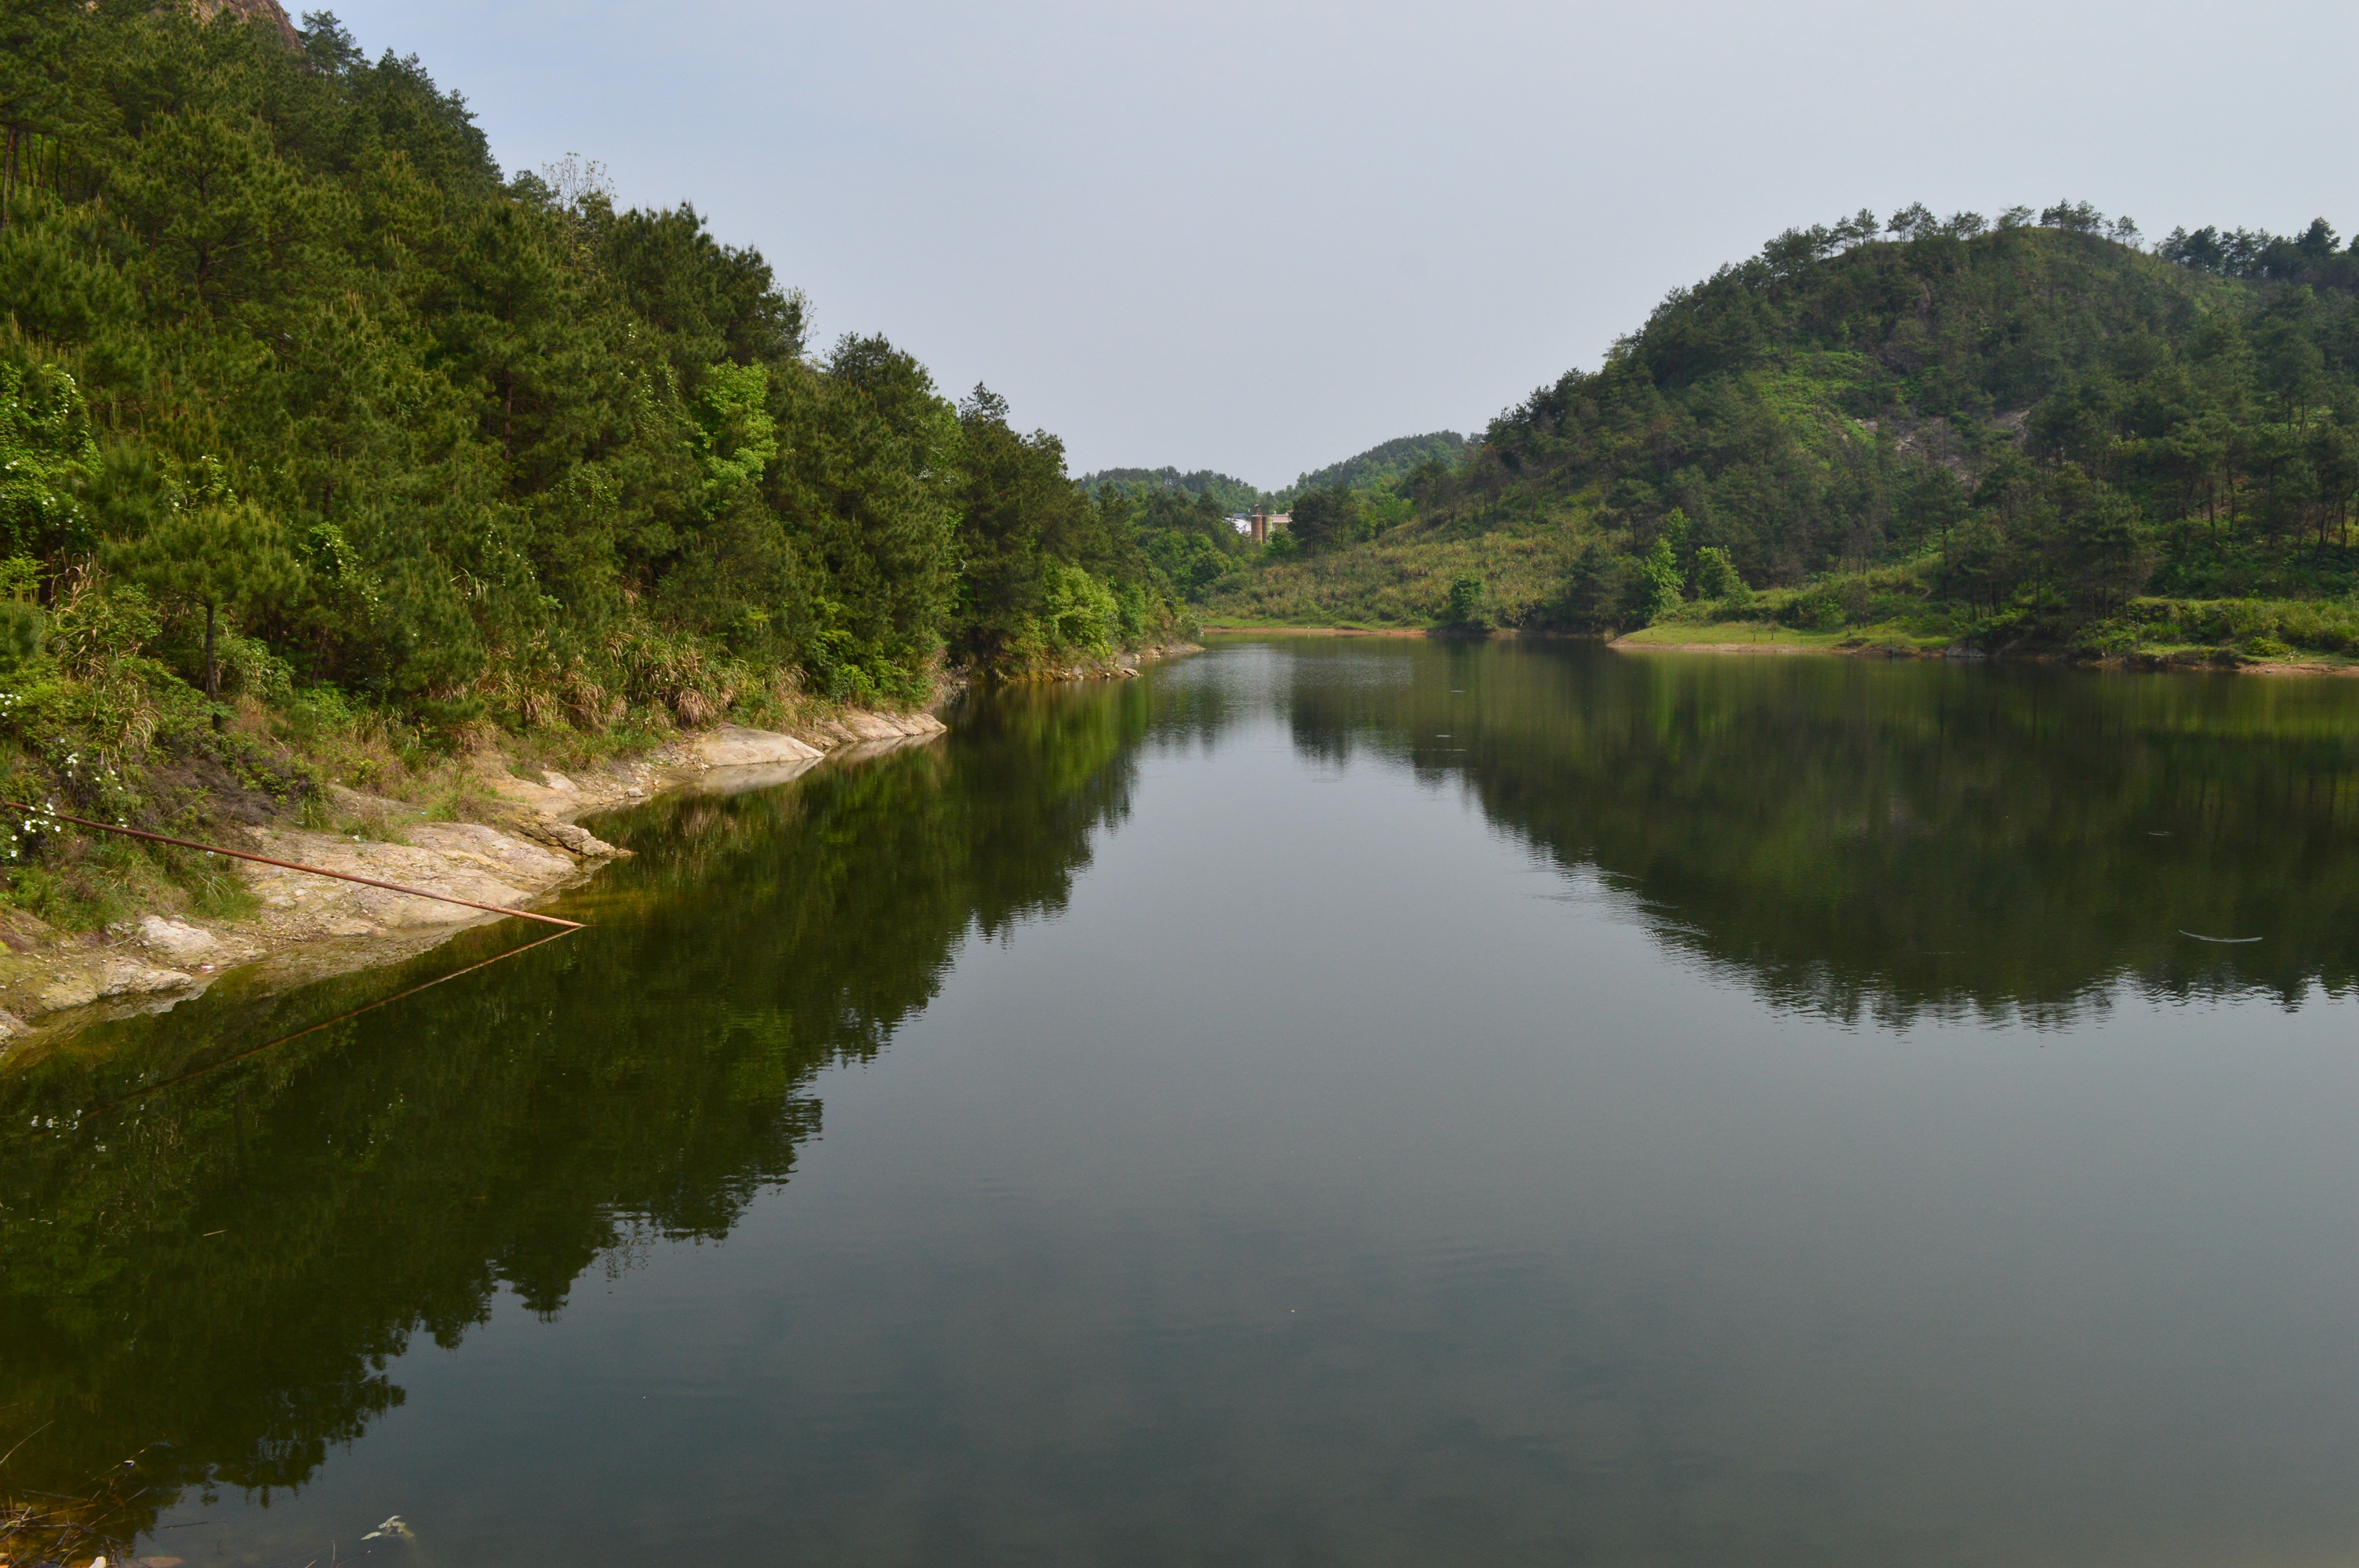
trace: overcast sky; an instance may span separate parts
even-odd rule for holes
[[[2346,233],[2359,220],[2351,119],[2359,5],[2002,0],[1979,5],[1838,4],[1176,3],[557,4],[550,0],[343,0],[337,12],[366,49],[418,53],[440,84],[464,92],[511,172],[576,153],[603,161],[625,204],[693,203],[726,242],[756,246],[813,304],[820,344],[844,331],[882,332],[921,358],[953,395],[984,381],[1011,400],[1016,421],[1062,434],[1075,471],[1116,465],[1214,467],[1269,487],[1395,435],[1480,426],[1571,365],[1590,367],[1669,289],[1752,252],[1779,229],[1920,200],[1942,213],[2083,199],[2158,235],[2178,223],[2294,227],[2322,212]]]

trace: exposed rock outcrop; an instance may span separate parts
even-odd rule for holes
[[[814,727],[802,737],[732,726],[684,737],[652,755],[571,774],[545,769],[526,779],[497,752],[477,758],[477,776],[499,804],[487,822],[434,821],[415,806],[337,787],[333,803],[365,836],[319,832],[277,823],[241,828],[246,842],[221,841],[272,858],[482,903],[520,909],[628,852],[603,840],[573,819],[681,788],[728,793],[788,781],[835,752],[867,753],[938,736],[946,727],[930,714],[892,715],[850,712]],[[234,864],[261,905],[251,918],[210,921],[153,913],[86,937],[64,937],[21,911],[0,911],[0,1048],[33,1018],[157,1010],[201,992],[220,971],[264,961],[253,974],[275,989],[412,956],[469,925],[501,918],[483,910],[282,868],[239,860]]]
[[[201,20],[210,21],[225,13],[244,20],[262,23],[276,31],[290,48],[300,48],[300,39],[297,30],[278,0],[193,0],[195,11]]]
[[[177,964],[200,963],[208,960],[220,952],[221,941],[209,931],[177,918],[148,915],[137,923],[143,944]]]
[[[825,753],[815,747],[788,735],[727,725],[698,736],[687,743],[690,756],[709,767],[764,765],[817,760]]]
[[[247,832],[258,852],[330,871],[390,881],[476,903],[516,907],[575,877],[577,861],[559,850],[484,824],[420,822],[405,826],[406,843],[372,842],[291,829],[253,828]],[[248,862],[241,871],[266,910],[260,920],[281,938],[372,935],[387,929],[464,924],[481,914],[460,905]]]
[[[187,972],[154,966],[133,957],[109,954],[91,963],[63,967],[45,979],[31,995],[32,1011],[46,1012],[87,1006],[99,1000],[124,996],[187,991],[197,985],[196,977]]]

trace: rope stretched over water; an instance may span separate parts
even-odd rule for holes
[[[559,931],[368,1003],[171,1077],[142,1087],[92,1108],[101,1112],[190,1080],[359,1016],[566,936],[570,932]]]
[[[45,808],[0,799],[0,807],[109,833],[245,860],[261,864],[336,879],[413,896],[544,923],[568,929],[582,929],[582,923],[522,909],[466,899],[388,881],[106,823],[68,816]]]

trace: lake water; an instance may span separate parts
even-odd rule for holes
[[[641,1564],[2351,1564],[2359,1547],[2359,682],[2129,676],[1909,663],[1622,655],[1589,646],[1235,639],[1136,679],[973,700],[946,739],[738,796],[671,798],[598,825],[638,852],[558,906],[592,927],[266,1051],[253,1047],[531,940],[518,921],[476,931],[408,966],[264,999],[226,985],[163,1018],[108,1025],[0,1076],[0,1446],[27,1436],[5,1478],[68,1491],[135,1453],[157,1493],[145,1552],[193,1563]]]

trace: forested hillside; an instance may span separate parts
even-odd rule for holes
[[[42,626],[57,654],[113,639],[212,693],[330,688],[427,723],[601,728],[635,710],[699,723],[781,684],[867,703],[921,699],[940,660],[1016,671],[1147,636],[1166,609],[1121,506],[1094,506],[1069,482],[1056,438],[1024,431],[985,390],[953,406],[915,360],[879,337],[807,346],[804,304],[760,255],[712,235],[693,209],[621,210],[590,167],[504,175],[463,103],[408,58],[365,59],[329,16],[299,30],[132,0],[22,0],[0,22],[0,106],[9,173],[0,252],[0,411],[10,647],[29,657]]]
[[[1498,417],[1462,464],[1424,469],[1361,499],[1397,491],[1412,513],[1369,541],[1227,582],[1213,607],[1271,619],[1462,619],[1538,628],[1619,630],[1677,615],[1771,615],[1805,627],[1920,620],[1933,634],[2006,645],[2029,639],[2103,651],[2141,642],[2351,646],[2354,502],[2359,500],[2359,258],[2321,219],[2296,236],[2175,232],[2152,253],[2082,203],[1938,221],[1923,209],[1781,234],[1757,255],[1671,296],[1593,372],[1571,372]],[[2222,608],[2254,600],[2299,603],[2267,612]]]

